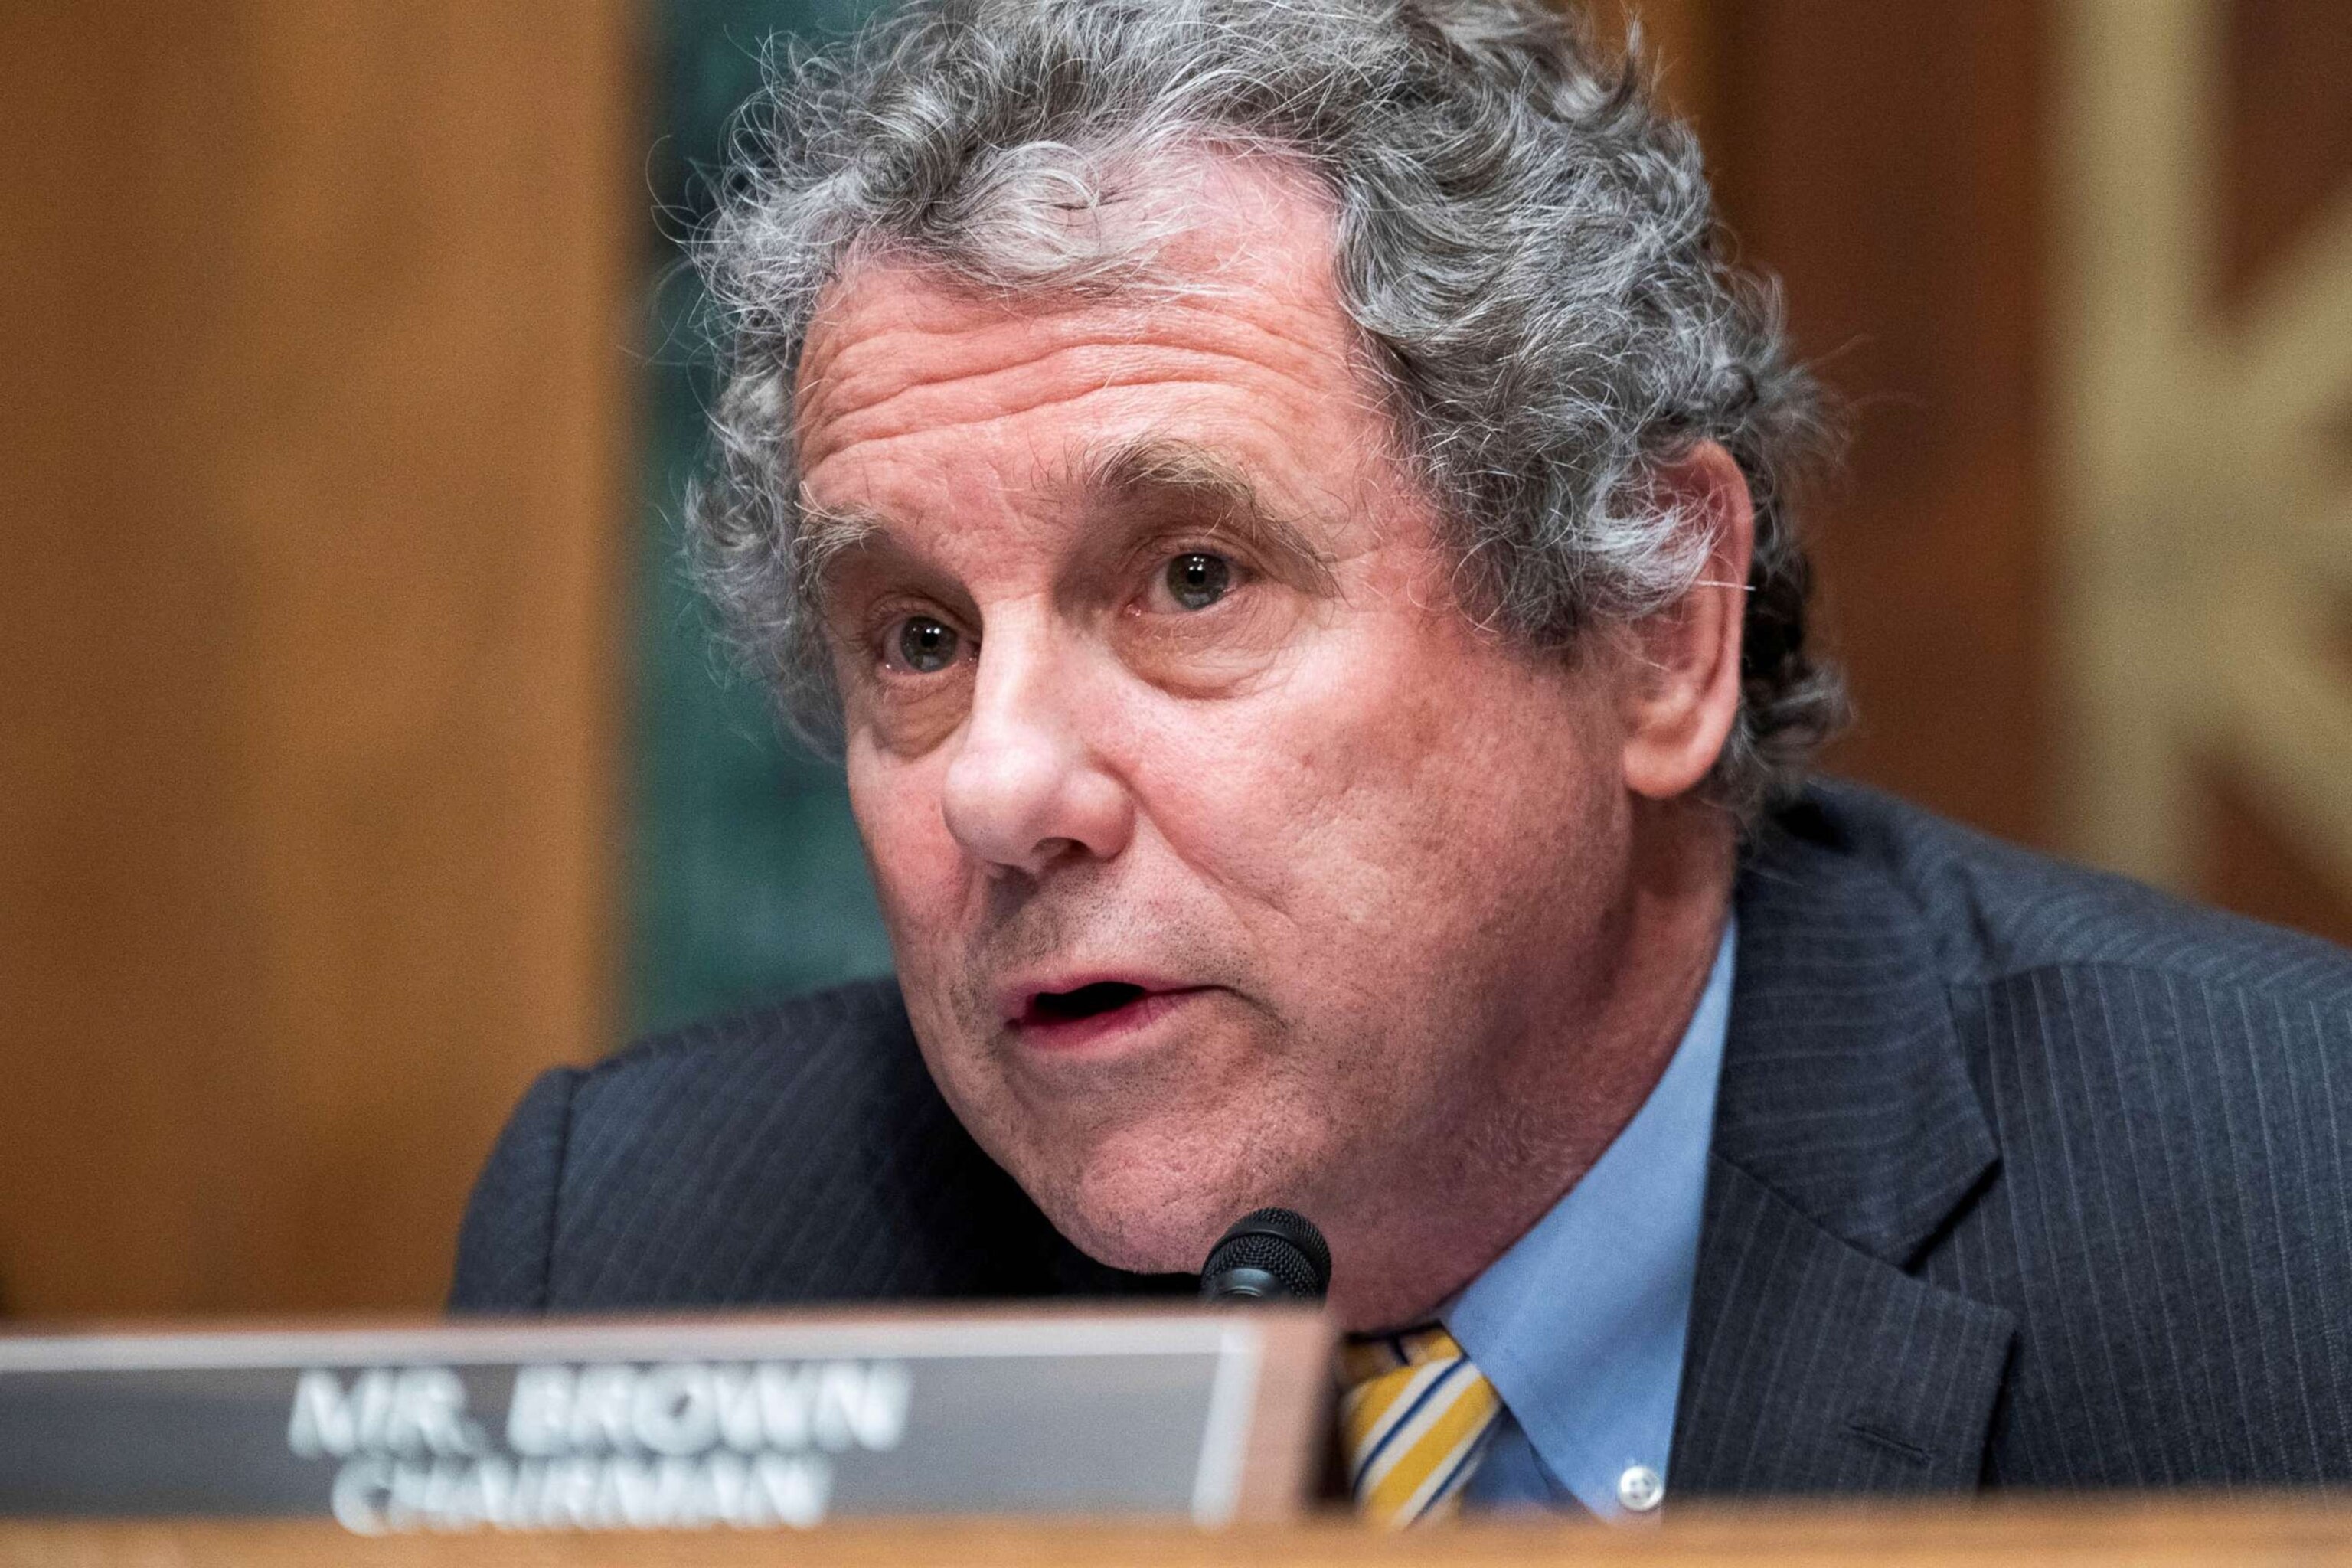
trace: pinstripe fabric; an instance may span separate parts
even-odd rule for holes
[[[842,988],[639,1045],[589,1070],[555,1069],[532,1087],[492,1153],[467,1212],[450,1305],[459,1310],[562,1310],[892,1298],[978,1298],[1194,1289],[1190,1277],[1156,1281],[1101,1268],[1062,1239],[964,1131],[929,1082],[893,984],[881,981]]]
[[[1870,792],[1825,785],[1780,816],[1743,861],[1737,980],[1669,1482],[1672,1500],[1712,1493],[2352,1480],[2352,958],[2334,947],[2223,917],[1990,842]],[[893,987],[875,983],[644,1044],[590,1070],[551,1073],[527,1095],[478,1184],[461,1238],[453,1307],[534,1310],[891,1297],[1024,1295],[1190,1289],[1104,1270],[1070,1248],[962,1131],[926,1077]]]
[[[2346,1481],[2352,1468],[2352,957],[2326,944],[2241,921],[1992,843],[1867,792],[1832,787],[1786,816],[1744,864],[1739,897],[1742,941],[1674,1458],[1672,1494]]]

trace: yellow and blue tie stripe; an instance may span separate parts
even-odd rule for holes
[[[1350,1342],[1341,1349],[1341,1372],[1346,1386],[1340,1408],[1340,1433],[1358,1511],[1375,1523],[1399,1527],[1455,1510],[1461,1489],[1475,1468],[1502,1407],[1498,1395],[1448,1331],[1433,1327]]]

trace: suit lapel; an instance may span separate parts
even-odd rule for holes
[[[1670,1474],[1672,1494],[1944,1489],[1974,1487],[2014,1331],[2013,1315],[1914,1279],[1905,1269],[1990,1175],[1999,1153],[1959,1052],[1932,931],[1865,847],[1844,841],[1827,813],[1801,806],[1742,869],[1738,964]]]
[[[1672,1496],[1971,1489],[1978,1482],[1988,1426],[2013,1338],[2012,1314],[1926,1284],[1821,1228],[1759,1180],[1719,1157],[1712,1159],[1702,1253],[1670,1468]]]

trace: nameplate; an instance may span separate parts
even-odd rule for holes
[[[0,1514],[46,1516],[331,1516],[355,1532],[808,1527],[829,1518],[942,1513],[1177,1516],[1206,1524],[1295,1515],[1312,1484],[1329,1389],[1329,1331],[1318,1315],[1297,1310],[1203,1309],[543,1321],[404,1328],[0,1337]]]

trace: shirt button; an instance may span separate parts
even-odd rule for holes
[[[1633,1512],[1647,1512],[1656,1509],[1663,1500],[1664,1490],[1663,1479],[1655,1470],[1647,1466],[1636,1464],[1624,1469],[1617,1481],[1617,1498],[1622,1506]]]

